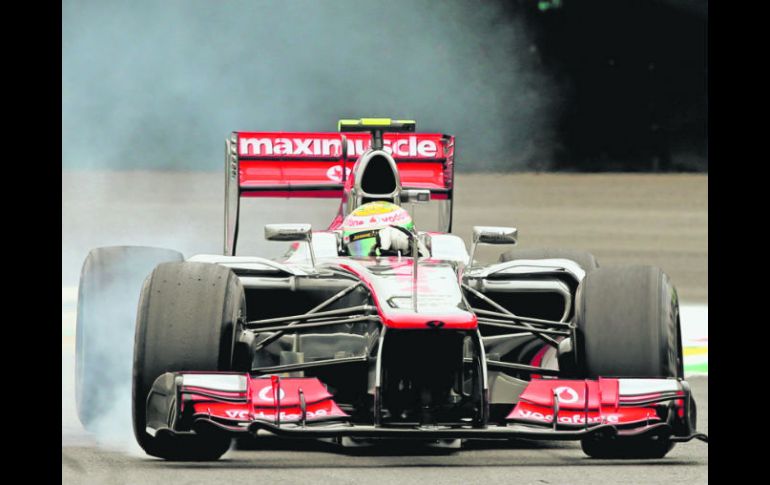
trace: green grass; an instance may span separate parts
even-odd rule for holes
[[[690,373],[708,373],[708,361],[703,363],[693,364],[684,366],[685,374]]]

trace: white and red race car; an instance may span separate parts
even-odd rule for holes
[[[470,255],[461,237],[451,234],[455,138],[444,134],[416,132],[413,120],[365,119],[340,121],[338,133],[234,132],[226,141],[224,255],[199,255],[186,259],[174,250],[139,247],[95,248],[85,261],[80,281],[77,329],[77,402],[80,419],[88,428],[100,413],[98,406],[123,377],[104,373],[133,351],[133,415],[136,440],[149,455],[176,460],[215,460],[227,451],[234,436],[323,438],[354,447],[394,438],[458,447],[467,439],[536,439],[579,440],[590,457],[662,457],[678,442],[708,438],[696,430],[695,404],[683,372],[677,291],[660,268],[642,266],[599,268],[592,254],[567,250],[511,249],[492,264],[482,265],[473,260],[476,245],[515,245],[518,231],[509,227],[475,227]],[[342,251],[340,229],[343,219],[363,203],[381,200],[404,206],[417,203],[437,205],[439,231],[412,233],[410,255],[353,258]],[[326,230],[312,231],[309,224],[273,224],[265,226],[266,239],[293,243],[283,260],[236,255],[240,202],[243,197],[340,198],[339,212]]]

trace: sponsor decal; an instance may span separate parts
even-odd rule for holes
[[[337,182],[343,182],[343,167],[340,165],[334,165],[327,170],[326,175],[330,180]],[[345,167],[345,178],[349,177],[352,169]]]
[[[225,413],[228,418],[232,419],[245,420],[249,419],[249,414],[247,410],[235,409],[237,410],[225,410]]]
[[[252,419],[275,419],[275,413],[266,413],[262,411],[255,413],[250,416],[248,411],[244,409],[225,409],[225,415],[229,418],[244,421],[248,421]],[[322,418],[320,417],[329,416],[329,412],[324,409],[320,409],[316,411],[306,411],[307,419]],[[281,410],[281,421],[293,421],[298,420],[302,417],[302,413],[288,413]]]
[[[560,403],[576,403],[579,399],[579,395],[575,390],[570,387],[566,386],[562,386],[554,389],[554,392],[558,399]]]
[[[342,143],[340,139],[334,138],[273,138],[267,137],[261,138],[252,137],[239,139],[239,156],[268,156],[323,157],[338,157],[342,155]],[[383,144],[383,149],[395,157],[414,157],[435,158],[439,150],[438,142],[434,140],[419,140],[416,135],[394,140],[384,139]],[[348,155],[353,156],[358,156],[368,150],[371,144],[371,140],[355,140],[347,139]]]
[[[390,225],[395,225],[402,222],[407,223],[411,221],[411,218],[405,210],[400,210],[385,214],[366,216],[359,216],[352,214],[345,219],[344,224],[344,229],[347,230],[357,228],[365,229],[370,228],[382,227]]]
[[[541,421],[549,423],[553,422],[553,414],[545,414],[528,410],[521,409],[517,411],[518,417],[525,419]],[[574,413],[570,415],[565,415],[559,414],[558,419],[558,423],[569,424],[586,424],[586,418],[585,414],[579,413]],[[619,423],[618,415],[606,414],[603,416],[594,416],[588,415],[587,420],[588,424],[601,424],[603,418],[606,423],[613,424]]]
[[[230,409],[224,411],[227,418],[238,420],[265,419],[275,420],[275,413],[266,413],[260,410],[250,416],[249,411],[241,409]],[[307,419],[311,419],[329,416],[329,412],[323,408],[315,411],[307,410],[306,415]],[[301,413],[295,413],[280,411],[280,419],[288,421],[297,420],[301,419]]]
[[[265,401],[274,402],[274,395],[273,391],[272,386],[268,386],[263,388],[258,392],[257,396],[260,400]],[[284,399],[285,393],[283,389],[279,389],[279,399]]]
[[[380,230],[369,230],[349,235],[343,236],[343,242],[348,243],[357,241],[362,239],[371,238],[376,238]]]
[[[328,411],[324,409],[318,409],[320,410],[312,411],[308,410],[306,413],[306,417],[311,420],[315,418],[324,417],[329,415]],[[288,421],[295,420],[299,420],[301,417],[301,413],[289,413],[282,411],[280,413],[280,419]],[[253,415],[255,419],[275,419],[275,412],[266,414],[261,410]]]

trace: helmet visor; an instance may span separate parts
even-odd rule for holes
[[[377,238],[377,230],[370,230],[352,234],[347,237],[348,241],[346,246],[349,255],[355,257],[361,257],[376,256]]]

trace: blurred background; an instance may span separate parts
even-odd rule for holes
[[[416,119],[420,130],[451,133],[458,137],[459,171],[707,171],[707,0],[421,0],[360,1],[356,0],[222,1],[181,0],[116,2],[67,0],[62,4],[62,129],[63,169],[155,169],[220,170],[223,138],[232,130],[334,131],[337,118],[371,116]]]

